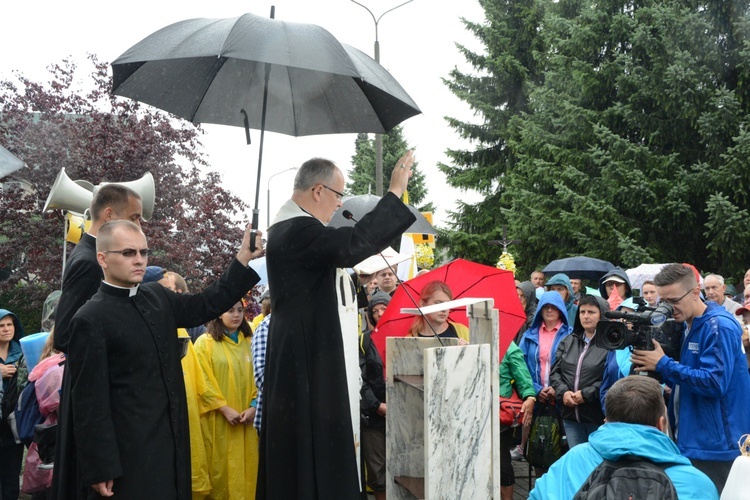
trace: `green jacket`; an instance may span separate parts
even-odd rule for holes
[[[499,397],[510,397],[512,393],[512,389],[514,385],[522,400],[530,396],[536,396],[536,392],[534,388],[532,379],[524,358],[523,353],[515,342],[511,342],[499,366]]]

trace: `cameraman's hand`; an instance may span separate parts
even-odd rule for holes
[[[639,350],[634,350],[631,359],[636,370],[641,371],[656,371],[656,366],[659,361],[665,354],[661,346],[657,341],[652,339],[654,350],[649,351]]]

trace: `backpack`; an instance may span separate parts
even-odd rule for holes
[[[548,468],[565,453],[566,449],[563,443],[563,425],[561,417],[553,404],[549,403],[536,404],[525,451],[525,457],[530,466]]]
[[[598,500],[605,499],[660,500],[677,500],[677,493],[671,480],[667,475],[664,469],[674,464],[657,464],[641,457],[624,457],[617,461],[604,460],[600,465],[596,467],[575,495],[574,500],[594,499]]]
[[[15,427],[17,438],[28,447],[32,442],[36,425],[44,422],[45,418],[41,413],[35,390],[35,383],[30,380],[18,398],[17,404],[13,413],[13,418],[15,421]]]

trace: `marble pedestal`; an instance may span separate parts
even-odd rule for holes
[[[457,346],[457,339],[443,339],[445,346],[440,346],[438,339],[408,338],[386,338],[388,412],[386,417],[387,433],[386,451],[387,473],[386,493],[388,498],[393,500],[420,498],[432,499],[493,498],[493,409],[492,378],[491,344]]]

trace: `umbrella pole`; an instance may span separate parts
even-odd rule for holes
[[[271,64],[265,63],[265,72],[264,87],[261,118],[260,141],[257,174],[255,201],[252,218],[252,222],[251,239],[250,243],[251,251],[255,251],[255,236],[257,232],[259,221],[259,199],[261,176],[262,159],[263,151],[267,104],[268,86],[270,76]],[[270,17],[273,19],[275,15],[275,6],[272,6]]]

